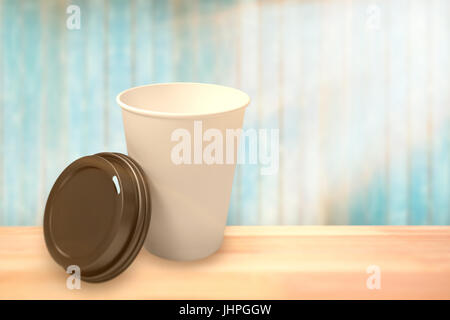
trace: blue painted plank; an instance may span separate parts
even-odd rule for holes
[[[258,95],[258,81],[257,77],[258,63],[258,6],[256,2],[251,2],[241,6],[239,13],[239,19],[236,23],[239,27],[239,34],[240,48],[237,57],[240,69],[239,84],[239,88],[248,94],[252,101],[246,110],[243,126],[243,130],[248,133],[253,132],[257,135],[258,125],[258,111],[260,99]],[[254,225],[258,224],[259,209],[258,184],[260,173],[259,166],[255,163],[250,163],[249,154],[252,148],[256,148],[257,153],[257,140],[255,145],[250,145],[250,138],[241,135],[240,149],[241,156],[245,161],[236,168],[239,172],[240,185],[235,200],[238,205],[238,215],[232,223],[244,225]],[[201,51],[203,54],[202,59],[212,59],[208,48],[212,47],[205,44]],[[208,81],[208,73],[206,69],[204,79]],[[205,34],[201,37],[204,38]]]
[[[389,107],[387,118],[389,129],[389,147],[390,161],[388,173],[389,183],[388,197],[389,201],[388,206],[388,224],[403,225],[408,223],[409,198],[408,195],[409,181],[407,168],[408,158],[408,124],[406,118],[408,111],[408,49],[407,38],[404,36],[407,32],[407,15],[401,15],[395,14],[400,10],[404,10],[407,4],[407,0],[400,2],[391,2],[389,16],[391,30],[388,36],[390,74]]]
[[[20,159],[21,134],[23,126],[23,95],[19,94],[21,91],[21,86],[24,79],[24,71],[21,67],[22,63],[22,59],[21,52],[23,52],[20,41],[24,23],[19,2],[11,1],[4,1],[2,27],[6,29],[3,41],[3,48],[9,48],[4,50],[3,55],[4,61],[4,79],[9,79],[4,84],[4,107],[3,111],[4,119],[4,134],[5,138],[4,149],[4,179],[5,183],[4,198],[4,206],[6,213],[3,223],[7,225],[16,225],[21,222],[24,211],[23,202],[25,201],[23,191],[20,190],[21,184],[21,175],[23,171],[17,159]]]
[[[190,81],[194,81],[195,70],[197,61],[196,59],[197,51],[195,47],[195,32],[194,15],[197,9],[196,5],[196,1],[192,1],[188,2],[184,1],[172,1],[173,17],[171,21],[173,28],[174,37],[172,43],[172,61],[174,68],[174,81],[181,82]]]
[[[299,124],[300,130],[299,145],[301,157],[296,174],[302,182],[302,184],[298,191],[300,195],[301,199],[300,215],[299,220],[301,224],[318,224],[321,213],[320,191],[321,177],[319,145],[319,113],[320,93],[316,84],[320,83],[320,76],[318,71],[320,67],[320,4],[317,2],[305,2],[301,4],[302,18],[303,23],[299,31],[301,50],[300,63],[302,67],[301,96],[303,106],[300,110]],[[260,48],[265,48],[263,43]]]
[[[283,56],[280,67],[282,68],[281,82],[282,86],[281,90],[283,107],[284,112],[282,116],[284,126],[280,130],[283,140],[282,159],[280,163],[282,177],[284,222],[286,224],[300,224],[300,210],[304,196],[301,190],[302,185],[307,183],[301,173],[302,153],[304,145],[304,139],[302,111],[305,107],[303,95],[305,91],[305,84],[302,76],[304,67],[302,59],[304,49],[301,44],[304,43],[305,29],[301,26],[304,16],[303,4],[296,2],[285,2],[281,10],[280,22],[282,25],[280,30],[282,39],[282,52]]]
[[[157,3],[154,1],[140,0],[136,2],[132,16],[136,17],[135,21],[131,20],[133,30],[130,32],[132,37],[134,33],[135,41],[135,50],[133,53],[133,48],[130,48],[130,54],[135,56],[135,60],[131,67],[136,68],[132,71],[135,75],[133,86],[145,85],[153,82],[153,71],[155,67],[154,55],[155,49],[153,45],[156,37],[155,32],[154,14]]]
[[[0,4],[0,69],[0,225],[4,225],[6,220],[5,196],[4,193],[6,181],[4,178],[5,174],[4,169],[4,148],[5,140],[4,129],[5,125],[4,118],[4,104],[5,106],[4,95],[5,95],[4,86],[4,46],[5,29],[3,25],[4,18],[3,14],[4,10],[4,3],[3,0]]]
[[[66,66],[67,61],[66,42],[66,7],[65,3],[59,2],[47,2],[45,7],[46,13],[45,29],[42,30],[47,34],[46,49],[46,55],[43,61],[46,74],[45,93],[45,113],[43,116],[43,127],[41,132],[44,136],[42,145],[45,149],[43,161],[43,169],[45,173],[43,193],[47,196],[54,182],[63,169],[68,165],[69,161],[68,125],[69,123],[68,112]]]
[[[447,33],[450,28],[450,2],[443,0],[434,3],[430,9],[429,20],[431,37],[428,43],[429,57],[431,65],[431,69],[429,74],[431,85],[428,92],[431,96],[430,100],[432,109],[432,126],[430,143],[431,155],[431,196],[432,223],[439,225],[450,225],[450,109],[448,103],[450,100],[450,94],[447,80],[450,67],[450,38]]]
[[[365,3],[353,3],[351,44],[352,42],[352,61],[351,70],[352,96],[350,101],[351,107],[350,125],[351,143],[352,145],[348,156],[349,166],[351,167],[350,178],[350,200],[349,223],[357,225],[367,224],[368,220],[368,195],[367,190],[370,178],[370,167],[371,163],[369,158],[366,154],[370,144],[365,141],[368,136],[367,120],[367,115],[368,111],[366,105],[369,85],[366,82],[366,76],[369,72],[369,65],[367,62],[367,50],[366,7]]]
[[[217,2],[211,1],[200,0],[198,4],[198,17],[197,40],[197,48],[196,81],[200,82],[213,83],[215,79],[216,61],[218,51],[215,44],[216,31],[215,26],[215,18]]]
[[[104,2],[98,1],[86,1],[82,3],[82,26],[81,31],[83,35],[83,46],[85,59],[83,67],[83,71],[79,74],[80,80],[83,84],[84,98],[82,104],[80,129],[82,130],[82,154],[87,155],[105,151],[104,145],[105,135],[104,137],[105,127],[104,115],[105,99],[105,79],[109,74],[104,70],[105,62],[105,39],[107,36],[105,29],[105,20],[107,16],[103,6]]]
[[[84,136],[83,133],[85,124],[83,114],[86,109],[85,85],[86,81],[85,75],[87,59],[85,47],[86,45],[85,38],[88,34],[86,17],[90,14],[85,2],[81,1],[76,2],[80,9],[80,29],[73,29],[65,28],[67,42],[65,52],[66,58],[67,96],[68,119],[68,153],[69,161],[73,161],[83,155]],[[72,14],[66,14],[65,15],[66,21]]]
[[[120,1],[109,1],[108,29],[108,55],[109,63],[106,71],[109,78],[108,97],[106,108],[108,108],[107,118],[103,120],[108,123],[108,136],[106,148],[109,151],[126,152],[125,140],[121,112],[120,108],[115,101],[117,95],[122,91],[131,87],[131,63],[130,40],[130,8],[126,2]]]
[[[152,80],[156,82],[169,82],[173,80],[172,47],[171,19],[174,17],[171,14],[171,2],[167,1],[158,1],[154,0],[154,29],[153,33],[155,38],[153,44],[154,55]]]
[[[260,129],[265,129],[267,133],[267,138],[270,140],[269,129],[279,129],[278,95],[280,94],[279,79],[279,62],[281,58],[279,47],[281,33],[279,29],[279,8],[276,3],[262,3],[259,26],[263,41],[260,45],[261,50],[260,55],[261,62],[260,69],[262,99],[261,104],[261,116]],[[278,193],[279,179],[279,170],[276,174],[270,175],[265,175],[260,177],[261,189],[261,217],[259,223],[263,225],[277,224],[283,220],[283,213],[279,211],[279,201],[283,201],[281,200]],[[270,147],[263,151],[267,153],[271,152]]]
[[[35,120],[38,120],[41,108],[41,91],[39,85],[41,78],[41,69],[39,52],[42,44],[39,40],[41,36],[39,6],[39,2],[28,0],[22,2],[23,32],[21,37],[23,54],[22,55],[21,68],[24,72],[21,85],[21,90],[17,93],[21,100],[20,112],[23,112],[22,117],[22,128],[21,137],[22,141],[16,146],[20,153],[19,159],[17,159],[20,172],[20,190],[21,198],[16,200],[21,204],[23,209],[19,219],[18,224],[23,225],[34,225],[34,218],[38,212],[39,189],[36,186],[39,179],[39,175],[40,159],[38,158],[39,150],[39,122]]]
[[[421,225],[429,223],[429,198],[428,171],[428,155],[427,140],[429,119],[428,118],[429,107],[427,99],[427,91],[422,89],[427,87],[428,83],[427,76],[427,70],[430,61],[427,61],[427,48],[422,44],[426,43],[428,35],[426,17],[426,3],[422,2],[410,2],[409,20],[410,19],[408,34],[410,55],[409,64],[409,120],[409,135],[410,179],[409,184],[410,192],[410,218],[409,223],[415,225]]]

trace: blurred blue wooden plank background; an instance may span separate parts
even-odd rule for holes
[[[261,176],[257,165],[245,164],[237,167],[228,224],[450,224],[450,2],[445,0],[372,0],[238,1],[228,0],[114,1],[0,0],[0,225],[40,225],[47,195],[54,181],[63,168],[78,157],[101,151],[126,152],[120,110],[113,101],[117,93],[132,86],[156,82],[179,81],[212,82],[241,88],[253,98],[245,119],[245,128],[280,128],[280,167],[277,175]],[[68,5],[78,5],[81,11],[81,29],[67,30]]]

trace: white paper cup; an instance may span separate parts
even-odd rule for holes
[[[128,154],[138,162],[146,173],[151,195],[152,213],[149,231],[145,246],[151,253],[165,258],[177,260],[193,260],[203,258],[215,252],[221,245],[227,217],[237,155],[239,136],[234,141],[234,147],[227,139],[227,129],[241,129],[245,110],[250,101],[248,95],[236,89],[217,85],[196,83],[169,83],[148,85],[129,89],[117,95],[117,102],[121,106],[125,132]],[[220,164],[220,152],[217,156],[219,163],[207,164],[202,155],[208,145],[217,139],[202,142],[203,148],[198,148],[203,136],[198,134],[200,124],[202,128],[202,133],[208,132],[223,135],[223,164]],[[172,153],[185,156],[184,160],[189,158],[187,153],[174,152],[182,140],[175,132],[191,135],[191,164],[185,163],[177,164],[180,158],[174,157]],[[233,161],[227,161],[227,156],[231,158],[230,152],[226,152],[227,147],[234,152]],[[172,134],[180,139],[173,141]]]

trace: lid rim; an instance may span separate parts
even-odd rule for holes
[[[247,93],[232,87],[216,84],[196,82],[167,82],[165,83],[155,83],[138,86],[127,89],[119,93],[116,97],[116,103],[120,106],[122,110],[130,112],[138,115],[155,118],[168,119],[200,119],[216,117],[228,113],[234,112],[245,108],[249,106],[251,100]],[[218,87],[235,92],[239,92],[246,99],[236,107],[229,109],[212,112],[182,113],[183,112],[169,112],[157,111],[145,109],[125,103],[122,99],[122,96],[134,90],[147,87],[168,86],[174,86],[177,85],[185,85],[208,86]]]
[[[93,283],[106,281],[118,276],[128,268],[134,260],[142,247],[146,237],[146,230],[148,230],[151,214],[147,184],[141,172],[139,172],[140,168],[135,164],[137,163],[128,156],[118,153],[99,153],[95,155],[104,158],[113,157],[117,160],[122,161],[130,168],[135,178],[137,190],[139,207],[138,212],[138,219],[142,221],[137,221],[132,233],[132,237],[128,242],[129,245],[122,251],[116,262],[102,273],[91,276],[82,276],[82,280]]]

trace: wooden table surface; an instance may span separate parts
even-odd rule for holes
[[[165,260],[152,255],[143,249],[131,267],[116,279],[100,284],[90,284],[82,282],[80,291],[66,289],[67,274],[50,257],[45,248],[42,227],[0,227],[0,299],[44,299],[53,298],[76,299],[107,299],[111,298],[142,299],[325,299],[450,299],[450,227],[336,226],[280,226],[268,227],[233,226],[226,229],[223,246],[217,253],[203,260],[194,262],[178,262]],[[367,267],[372,265],[380,267],[381,288],[369,290],[366,283],[371,274],[366,273]]]

